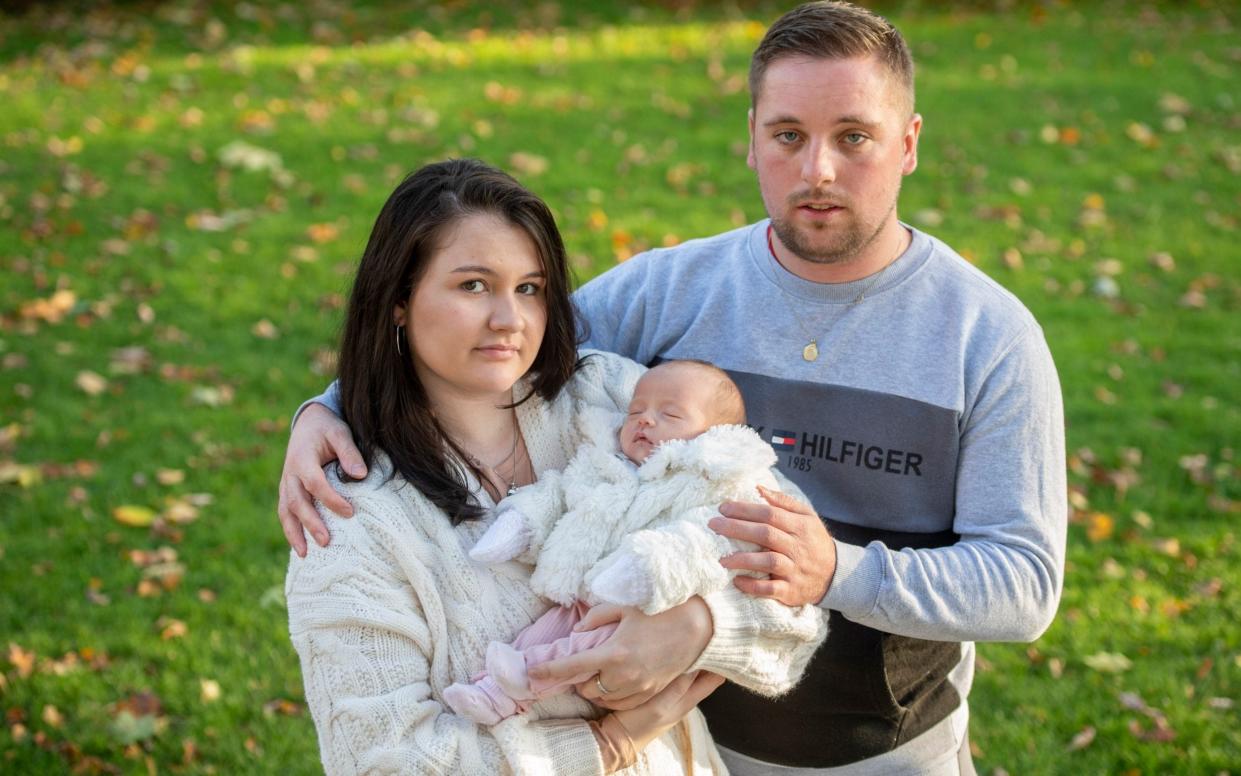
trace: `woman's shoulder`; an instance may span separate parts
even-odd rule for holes
[[[331,487],[346,498],[355,509],[352,517],[344,517],[336,514],[319,501],[316,505],[335,538],[338,531],[349,534],[359,531],[366,532],[394,530],[408,535],[408,528],[415,528],[424,521],[447,520],[421,492],[396,471],[390,458],[381,451],[375,451],[364,478],[355,479],[344,476],[335,461],[324,467],[326,479]]]

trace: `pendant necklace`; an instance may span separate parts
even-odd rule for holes
[[[485,464],[475,456],[466,454],[472,464],[489,481],[483,485],[490,484],[494,486],[497,479],[502,486],[506,483],[505,496],[513,496],[517,491],[516,483],[519,467],[519,462],[516,458],[520,437],[520,431],[517,421],[516,408],[512,408],[513,434],[513,442],[510,452],[501,460],[492,465]],[[513,462],[509,477],[502,476],[498,469],[509,461]]]
[[[818,337],[807,332],[801,318],[793,315],[808,342],[802,349],[802,359],[807,362],[815,362],[819,356]],[[849,304],[850,308],[865,299],[865,294],[871,290],[893,262],[895,258],[886,262],[882,268],[872,275],[870,280]],[[767,239],[769,251],[773,259],[779,264],[780,262],[774,250],[772,226],[769,224],[767,231]],[[782,287],[778,286],[785,295],[793,301],[797,300]],[[828,332],[824,332],[824,338]]]

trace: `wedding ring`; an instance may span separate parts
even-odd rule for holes
[[[595,682],[601,696],[607,695],[610,692],[602,683],[599,675],[596,675]]]

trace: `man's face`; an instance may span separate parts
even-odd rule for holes
[[[843,59],[784,58],[772,62],[765,71],[757,103],[749,116],[751,144],[747,163],[756,171],[764,203],[780,243],[799,258],[817,264],[832,264],[870,258],[866,250],[892,243],[875,239],[899,229],[895,209],[902,176],[914,171],[921,117],[912,117],[901,87],[875,57]]]

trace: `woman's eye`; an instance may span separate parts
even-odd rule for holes
[[[475,279],[463,282],[460,287],[463,290],[475,293],[485,291],[485,285],[482,280]]]
[[[519,294],[528,295],[536,295],[540,293],[542,287],[534,283],[526,283],[518,286],[517,290]]]

